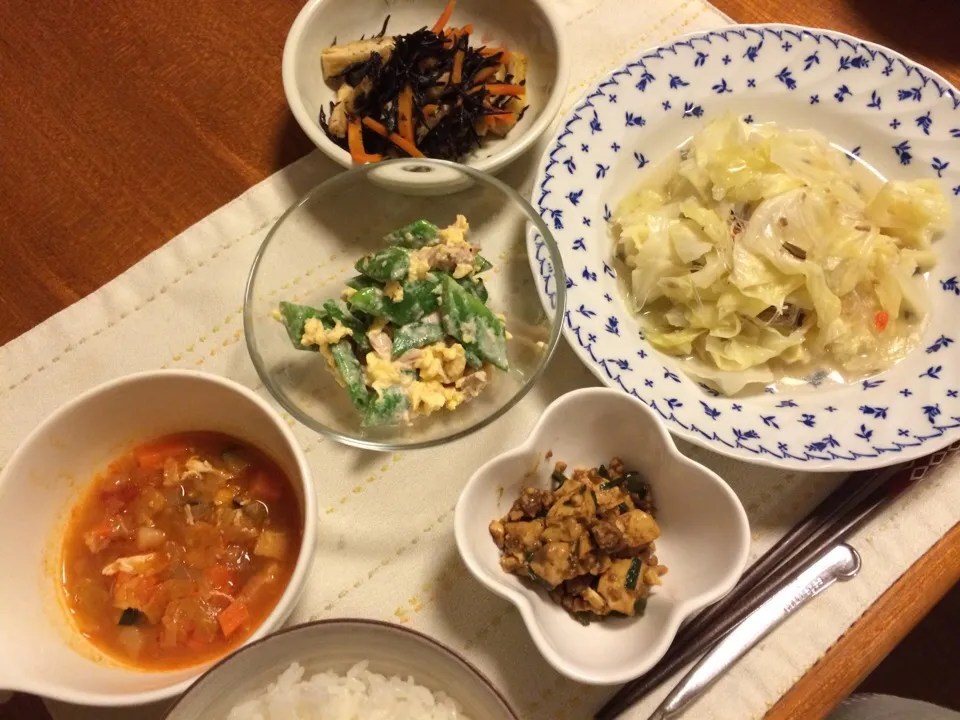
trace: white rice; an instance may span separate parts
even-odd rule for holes
[[[227,720],[469,720],[455,701],[443,692],[434,692],[414,682],[412,678],[387,677],[368,671],[366,662],[360,662],[342,676],[330,671],[315,674],[304,681],[304,668],[295,662],[259,695],[234,707]]]

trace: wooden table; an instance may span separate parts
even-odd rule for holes
[[[0,343],[6,342],[94,290],[189,226],[260,180],[312,149],[285,107],[280,80],[280,58],[285,35],[301,4],[300,0],[209,0],[126,0],[122,3],[6,0],[0,4],[0,137],[3,141],[0,195],[4,256],[0,266]],[[818,718],[849,693],[960,578],[960,528],[956,528],[910,569],[770,712],[769,718]],[[804,0],[714,0],[724,12],[741,22],[786,22],[837,29],[887,44],[938,70],[956,85],[960,85],[960,45],[952,34],[960,24],[960,3],[955,0]],[[23,698],[3,711],[34,718],[45,717],[41,704]]]

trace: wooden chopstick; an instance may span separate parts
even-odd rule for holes
[[[726,613],[733,607],[760,582],[812,541],[823,528],[875,489],[888,481],[893,474],[904,469],[907,465],[901,464],[876,471],[862,471],[852,474],[812,510],[744,573],[734,589],[718,602],[706,608],[679,631],[673,645],[681,646],[696,636],[715,619]]]
[[[612,720],[641,699],[655,687],[708,650],[781,588],[798,572],[838,542],[843,540],[906,490],[924,478],[930,469],[937,466],[960,448],[959,441],[943,451],[890,469],[856,472],[811,512],[804,520],[759,560],[769,570],[765,575],[755,571],[749,579],[752,583],[749,590],[740,590],[741,584],[719,604],[722,609],[712,610],[713,618],[702,624],[695,636],[688,636],[684,643],[675,642],[671,649],[651,671],[621,688],[594,716],[598,720]],[[736,591],[736,600],[729,600]]]

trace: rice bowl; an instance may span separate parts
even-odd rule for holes
[[[304,679],[305,669],[295,662],[273,683],[257,696],[234,707],[227,720],[364,720],[368,718],[391,718],[397,720],[469,720],[454,700],[441,691],[435,692],[415,682],[412,678],[389,677],[368,671],[368,662],[357,663],[344,676],[327,670]]]
[[[337,619],[312,622],[282,630],[246,647],[220,662],[201,677],[168,713],[165,720],[364,720],[515,720],[519,718],[490,680],[455,651],[420,633],[397,624],[362,619]]]

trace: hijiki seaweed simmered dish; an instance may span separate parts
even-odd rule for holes
[[[452,0],[432,28],[423,28],[409,34],[386,36],[389,15],[377,36],[324,48],[321,58],[323,80],[337,85],[336,101],[318,116],[320,125],[331,140],[349,152],[355,164],[375,162],[388,157],[426,157],[459,161],[479,147],[486,136],[504,137],[521,118],[526,109],[527,59],[522,53],[499,47],[471,47],[472,25],[446,28],[455,6]]]
[[[488,293],[481,274],[494,267],[468,239],[469,226],[465,217],[459,214],[454,224],[442,230],[428,220],[418,220],[385,236],[386,248],[361,258],[354,267],[361,274],[347,281],[340,300],[329,299],[319,308],[283,301],[275,315],[284,325],[294,348],[322,353],[337,381],[345,388],[365,427],[404,424],[417,417],[445,409],[451,411],[480,394],[492,379],[495,369],[509,370],[506,342],[511,336],[505,329],[504,318],[487,308]]]
[[[608,466],[577,470],[568,478],[566,462],[557,462],[552,473],[552,490],[533,487],[523,488],[507,515],[490,523],[489,531],[501,554],[500,566],[503,570],[542,585],[553,599],[582,623],[608,615],[643,616],[650,587],[661,584],[660,577],[668,572],[655,555],[655,541],[660,535],[653,498],[649,487],[638,472],[625,470],[621,459],[614,457]]]

